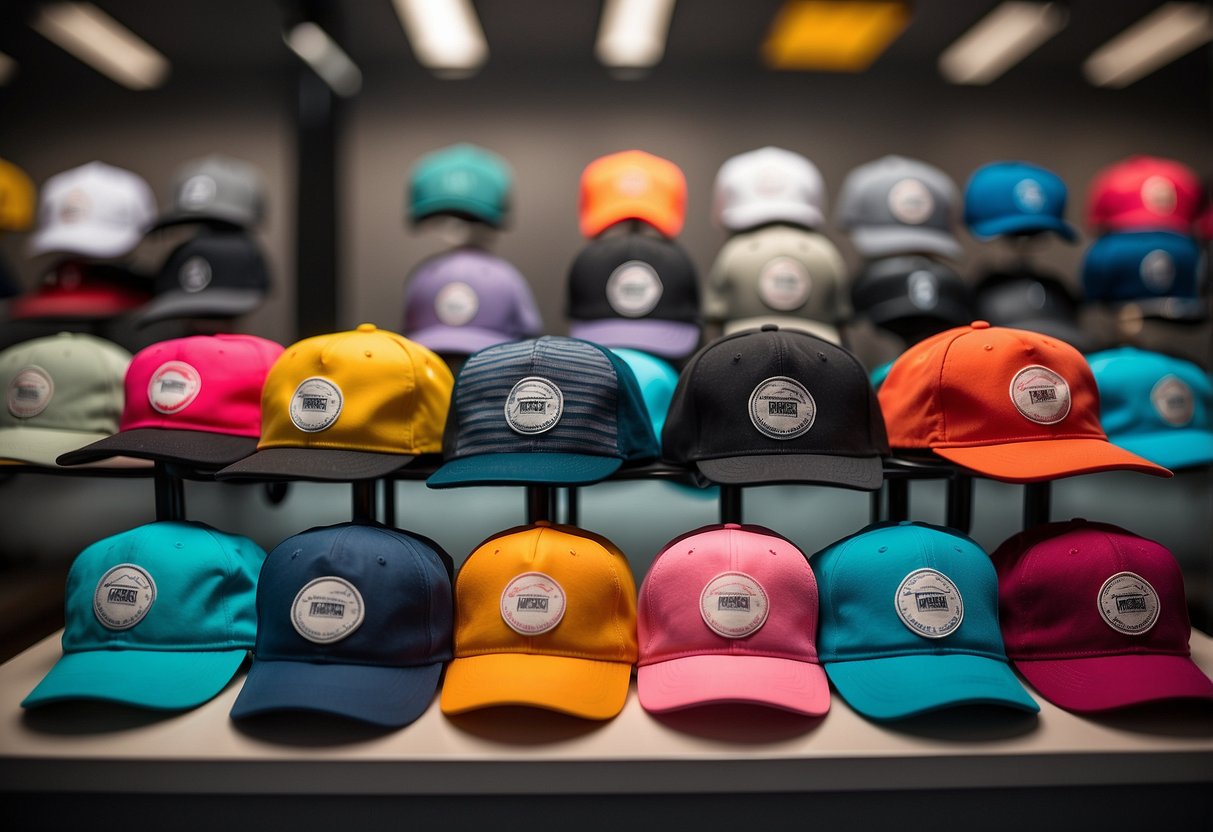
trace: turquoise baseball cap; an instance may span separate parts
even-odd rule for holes
[[[257,626],[255,599],[257,578],[266,553],[248,538],[227,534],[197,522],[158,522],[131,529],[94,543],[81,552],[71,566],[67,581],[62,656],[21,704],[26,709],[68,700],[102,700],[155,710],[179,710],[199,706],[219,693],[230,681],[254,645]]]
[[[873,720],[893,720],[960,705],[989,704],[1033,712],[1040,710],[1010,668],[999,628],[997,577],[989,555],[971,539],[951,529],[920,523],[877,523],[816,553],[809,561],[818,580],[820,607],[818,653],[830,680],[852,709]]]
[[[1101,424],[1111,442],[1129,451],[1173,470],[1213,463],[1213,385],[1208,374],[1192,362],[1159,353],[1127,346],[1087,355],[1099,392]]]
[[[511,206],[512,174],[507,163],[498,155],[472,144],[460,143],[427,154],[419,159],[412,169],[408,186],[407,213],[412,225],[435,215],[453,215],[485,223],[495,228],[505,225]]]
[[[661,434],[679,377],[678,373],[669,362],[645,352],[628,348],[611,348],[611,351],[625,362],[633,372],[639,385],[646,408],[656,436]]]

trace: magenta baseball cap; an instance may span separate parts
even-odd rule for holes
[[[729,524],[704,527],[675,539],[655,558],[638,594],[638,694],[643,709],[658,713],[711,704],[734,703],[762,705],[814,716],[826,714],[830,703],[828,680],[818,658],[815,643],[818,618],[818,587],[805,554],[789,541],[764,527]]]
[[[998,573],[1000,619],[1007,653],[1016,669],[1048,700],[1065,709],[1080,712],[1106,711],[1154,701],[1177,699],[1213,699],[1213,682],[1191,661],[1189,646],[1190,627],[1181,570],[1173,555],[1164,546],[1112,525],[1078,519],[1038,526],[1006,540],[992,555]]]
[[[285,348],[272,341],[251,335],[221,334],[173,339],[150,345],[135,355],[125,375],[125,403],[117,434],[58,457],[59,465],[75,465],[119,455],[213,468],[226,466],[254,453],[261,431],[261,389],[270,368]]]

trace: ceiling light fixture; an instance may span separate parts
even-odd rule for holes
[[[59,2],[42,6],[31,23],[35,30],[74,56],[123,86],[133,90],[145,90],[160,86],[167,79],[170,69],[169,61],[157,50],[91,3]]]
[[[362,73],[343,49],[316,23],[308,21],[297,24],[283,38],[292,51],[308,64],[325,83],[340,97],[351,97],[361,89]]]
[[[441,77],[456,78],[467,77],[473,74],[487,61],[489,53],[488,46],[482,27],[470,0],[392,0],[395,10],[418,61]]]
[[[840,72],[860,72],[866,70],[904,30],[912,15],[908,3],[889,0],[786,0],[777,13],[761,49],[766,66],[779,70],[810,70]]]
[[[664,53],[675,0],[605,0],[595,46],[595,54],[601,63],[616,70],[621,77],[636,77],[660,62]]]
[[[1083,64],[1083,71],[1088,80],[1097,87],[1122,88],[1150,74],[1213,39],[1213,12],[1207,4],[1191,2],[1169,2],[1161,6],[1092,53]]]
[[[938,60],[938,68],[944,78],[953,84],[986,85],[997,79],[1066,27],[1068,15],[1064,7],[1057,3],[1025,2],[1010,0],[997,6],[943,52]]]

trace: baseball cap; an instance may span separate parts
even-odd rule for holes
[[[1191,661],[1189,647],[1190,626],[1181,569],[1166,547],[1113,525],[1077,520],[1040,525],[1007,539],[992,555],[999,577],[999,605],[1007,651],[1015,667],[1042,696],[1062,708],[1079,712],[1100,712],[1149,702],[1177,699],[1213,699],[1213,682]]]
[[[879,489],[883,480],[882,456],[890,453],[880,409],[864,368],[852,353],[823,339],[795,330],[783,330],[772,326],[719,338],[694,355],[681,375],[662,434],[664,457],[676,463],[692,466],[711,482],[737,485],[788,482],[819,483],[868,490]]]
[[[592,238],[618,222],[634,218],[647,222],[667,237],[675,237],[682,230],[685,219],[687,188],[685,176],[678,166],[667,160],[640,150],[629,150],[603,156],[590,163],[583,171],[580,181],[579,216],[582,235]]]
[[[411,274],[405,290],[403,331],[407,337],[438,353],[465,355],[496,344],[540,335],[544,326],[528,282],[514,266],[502,258],[479,249],[468,247],[438,255],[422,262]]]
[[[502,227],[508,218],[511,207],[512,173],[507,163],[498,155],[472,144],[460,143],[431,152],[418,159],[411,171],[408,185],[407,214],[411,224],[436,215],[452,215],[485,223],[496,228]]]
[[[542,522],[515,528],[485,540],[464,562],[455,581],[455,657],[447,669],[440,700],[441,711],[449,716],[487,707],[514,705],[552,710],[587,719],[607,720],[623,709],[637,652],[636,627],[636,587],[626,558],[609,540],[581,529]]]
[[[444,463],[426,482],[432,488],[472,485],[513,484],[587,485],[605,479],[626,463],[655,459],[660,453],[638,383],[626,363],[604,347],[577,339],[548,336],[491,347],[472,355],[463,366],[456,381],[444,438]]]
[[[864,264],[851,286],[851,298],[856,314],[912,343],[946,329],[964,324],[973,319],[971,294],[967,285],[954,269],[942,262],[922,255],[905,255],[871,260]]]
[[[977,704],[996,705],[1034,713],[1040,710],[1010,669],[999,628],[997,578],[988,554],[971,539],[949,528],[908,522],[875,524],[814,554],[809,560],[818,582],[821,615],[817,641],[818,655],[833,686],[854,710],[873,720],[896,720],[943,708]]]
[[[851,310],[848,294],[846,265],[836,246],[823,234],[794,227],[775,225],[736,235],[723,246],[712,267],[705,293],[705,317],[724,322],[725,334],[773,323],[785,329],[799,329],[838,343],[842,340],[837,325],[850,318]]]
[[[268,371],[261,399],[262,426],[256,452],[216,473],[218,479],[294,478],[343,481],[382,477],[410,463],[416,456],[439,452],[453,381],[449,369],[435,353],[397,334],[364,322],[354,330],[316,336],[299,341],[287,348]]]
[[[1080,329],[1078,321],[1078,303],[1062,280],[1048,274],[1025,269],[1009,272],[991,272],[979,280],[974,292],[975,318],[990,322],[993,326],[1006,326],[1038,332],[1064,341],[1082,352],[1087,351],[1091,340]]]
[[[225,533],[198,522],[158,522],[130,529],[90,545],[74,560],[67,578],[62,656],[21,704],[26,709],[66,700],[103,700],[154,710],[178,710],[196,707],[218,694],[230,681],[253,646],[257,627],[255,600],[257,577],[266,553],[248,538]]]
[[[626,363],[635,377],[653,428],[654,435],[660,437],[679,376],[678,372],[666,361],[641,351],[624,348],[611,348],[612,352]]]
[[[868,258],[907,254],[933,254],[953,259],[958,259],[962,251],[952,231],[960,196],[951,178],[937,168],[916,160],[890,155],[855,168],[845,178],[838,201],[838,224],[849,232],[852,242],[860,254]]]
[[[200,235],[184,242],[173,251],[160,271],[155,284],[153,300],[140,310],[136,318],[136,325],[142,327],[157,321],[182,318],[234,318],[250,313],[260,305],[270,288],[270,275],[257,242],[245,233],[238,231]]]
[[[570,269],[568,281],[568,315],[570,319],[569,335],[611,347],[624,347],[644,350],[666,358],[682,358],[694,351],[699,341],[699,288],[695,267],[685,250],[675,242],[636,233],[628,233],[591,241],[576,257]]]
[[[23,231],[29,228],[33,223],[35,207],[35,187],[29,176],[19,166],[0,158],[0,229],[12,231]]]
[[[265,186],[260,171],[251,163],[219,154],[211,155],[184,163],[176,172],[173,179],[171,206],[155,224],[156,228],[185,223],[216,223],[248,229],[261,223],[265,213]]]
[[[801,154],[773,146],[768,146],[736,155],[726,160],[717,173],[714,186],[713,217],[719,226],[731,232],[745,231],[769,223],[790,223],[812,229],[824,224],[826,196],[824,181],[816,165]]]
[[[269,370],[284,349],[273,341],[250,335],[220,334],[167,340],[145,347],[131,360],[124,379],[125,401],[117,433],[59,456],[60,465],[76,465],[120,455],[214,468],[225,466],[255,452],[261,425],[261,390]]]
[[[1170,471],[1110,443],[1099,424],[1099,396],[1088,363],[1074,347],[1052,337],[1026,330],[992,326],[977,320],[968,326],[953,328],[912,346],[896,360],[878,394],[893,449],[929,449],[943,458],[994,479],[1012,482],[1033,482],[1080,474],[1122,469],[1170,477]]]
[[[1120,347],[1087,356],[1099,391],[1102,427],[1114,444],[1173,470],[1213,463],[1213,386],[1208,375],[1192,362],[1162,354],[1129,347]]]
[[[104,320],[120,316],[146,304],[151,296],[146,280],[133,274],[126,268],[115,264],[87,263],[72,260],[61,262],[45,274],[36,290],[31,293],[13,298],[9,306],[9,317],[14,320]]]
[[[143,179],[134,173],[97,161],[53,175],[42,186],[38,227],[31,238],[29,247],[32,255],[54,252],[106,258],[123,256],[134,249],[156,216],[155,201],[151,189]]]
[[[765,705],[815,717],[829,710],[829,686],[815,647],[818,613],[817,584],[805,554],[789,541],[764,527],[727,524],[704,527],[673,540],[656,556],[640,588],[638,606],[639,653],[637,683],[640,704],[649,712],[660,713],[701,705],[727,703]]]
[[[1068,189],[1062,179],[1052,171],[1031,163],[1019,161],[987,163],[974,171],[967,184],[964,197],[964,222],[976,238],[988,241],[999,236],[1051,232],[1072,243],[1078,232],[1064,219]]]
[[[1146,301],[1145,308],[1162,298],[1180,298],[1196,302],[1201,296],[1201,276],[1204,266],[1204,259],[1199,245],[1193,238],[1168,231],[1147,231],[1110,234],[1099,239],[1088,250],[1082,264],[1082,282],[1086,300],[1106,302]]]
[[[1192,169],[1177,161],[1138,154],[1110,165],[1097,173],[1090,186],[1087,207],[1088,226],[1097,231],[1123,231],[1166,230],[1182,234],[1189,234],[1202,202],[1201,182]]]
[[[327,713],[388,727],[404,726],[419,718],[433,700],[444,663],[452,658],[453,607],[450,557],[429,539],[375,524],[347,523],[309,530],[286,539],[270,552],[261,571],[257,588],[258,629],[252,665],[230,715],[234,720],[274,711],[309,711]]]

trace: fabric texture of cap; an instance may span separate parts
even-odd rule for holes
[[[267,555],[250,539],[221,532],[201,523],[157,522],[125,531],[88,546],[74,561],[67,576],[62,656],[20,705],[31,708],[67,700],[101,700],[154,710],[180,710],[196,707],[211,699],[229,683],[254,645],[257,625],[255,598],[258,571]]]
[[[497,344],[537,336],[543,332],[543,323],[529,284],[514,266],[502,258],[479,249],[468,247],[438,255],[423,262],[412,272],[405,289],[403,332],[407,337],[440,354],[466,355]]]
[[[956,185],[943,171],[922,162],[898,156],[887,156],[853,169],[844,181],[837,204],[838,224],[849,232],[852,243],[862,256],[871,258],[908,254],[933,254],[953,259],[960,257],[961,250],[953,231],[960,200]]]
[[[167,259],[156,280],[153,300],[136,315],[136,325],[141,327],[162,320],[188,318],[236,318],[250,313],[260,306],[270,289],[270,272],[257,242],[245,233],[238,231],[196,236],[177,247]]]
[[[897,720],[940,709],[966,705],[994,705],[1034,713],[1040,710],[1010,669],[999,628],[997,577],[988,554],[969,538],[953,530],[928,524],[904,522],[873,525],[828,547],[809,558],[818,583],[821,614],[816,649],[831,683],[853,709],[872,720]]]
[[[19,166],[0,158],[0,230],[15,231],[24,231],[32,226],[35,213],[36,191],[32,179]]]
[[[1038,332],[1064,341],[1082,352],[1088,352],[1091,339],[1081,330],[1078,317],[1079,305],[1067,286],[1057,277],[1044,273],[1026,270],[1008,272],[992,272],[979,279],[974,291],[974,318],[987,321],[996,326],[1006,326]]]
[[[1200,246],[1193,238],[1168,231],[1141,232],[1109,234],[1096,241],[1087,251],[1082,264],[1082,282],[1086,300],[1112,303],[1154,301],[1163,298],[1177,298],[1195,300],[1202,297],[1201,274],[1204,268],[1204,259]]]
[[[656,437],[660,437],[679,376],[678,371],[666,361],[644,352],[625,348],[611,348],[612,352],[626,363],[633,373],[639,387]]]
[[[741,232],[771,223],[789,223],[815,230],[825,223],[826,191],[820,171],[810,160],[798,153],[772,146],[768,146],[730,157],[719,169],[714,183],[713,218],[720,227],[731,232]]]
[[[302,479],[346,481],[382,477],[413,461],[417,455],[439,453],[453,382],[450,370],[434,352],[395,333],[378,329],[372,324],[361,324],[354,330],[316,336],[292,344],[272,366],[266,378],[261,400],[262,426],[256,452],[216,473],[218,479]]]
[[[52,252],[106,258],[123,256],[134,249],[155,218],[155,201],[151,189],[141,177],[129,171],[95,161],[50,177],[42,186],[37,230],[32,235],[29,247],[32,255]]]
[[[0,457],[43,466],[54,466],[59,455],[108,436],[117,430],[123,409],[123,376],[131,359],[130,354],[117,344],[86,334],[65,332],[16,344],[0,352],[0,383],[5,394],[5,405],[0,411]]]
[[[710,482],[741,485],[784,482],[828,484],[867,490],[879,489],[883,481],[882,456],[889,453],[882,415],[864,367],[852,353],[823,339],[798,331],[767,328],[721,337],[700,350],[682,371],[662,434],[664,458],[694,468]]]
[[[851,318],[845,261],[835,245],[821,233],[784,225],[773,225],[734,236],[722,247],[711,269],[705,293],[705,318],[723,323],[726,334],[759,327],[770,322],[786,329],[799,329],[838,343],[842,340],[837,326]]]
[[[1062,708],[1079,712],[1100,712],[1151,702],[1179,699],[1213,700],[1213,683],[1189,657],[1190,626],[1181,570],[1172,553],[1158,543],[1109,524],[1074,520],[1040,525],[1007,539],[992,555],[999,577],[999,606],[1007,652],[1016,668],[1042,696]]]
[[[484,223],[495,228],[504,227],[509,217],[512,200],[512,173],[508,164],[498,155],[472,144],[461,143],[434,151],[421,157],[412,168],[408,184],[407,215],[412,225],[436,215],[451,215]]]
[[[451,558],[429,539],[377,525],[347,523],[310,530],[286,539],[271,551],[260,573],[257,594],[258,631],[252,666],[230,714],[234,720],[277,711],[322,712],[387,727],[400,727],[415,721],[432,702],[444,664],[452,658],[453,600]]]
[[[569,335],[606,346],[639,349],[666,358],[684,358],[695,350],[700,338],[699,314],[700,310],[699,285],[695,267],[687,253],[675,242],[637,233],[628,233],[591,241],[577,256],[571,266],[568,281],[568,315],[570,319]]]
[[[1175,470],[1213,463],[1213,386],[1207,373],[1190,361],[1131,347],[1122,347],[1089,355],[1088,359],[1099,390],[1101,425],[1113,443],[1160,465]]]
[[[552,710],[587,719],[606,720],[619,714],[627,698],[632,666],[637,659],[635,583],[626,557],[607,539],[577,528],[543,523],[515,528],[488,539],[469,556],[460,569],[455,584],[455,658],[447,668],[439,707],[447,716],[493,706],[525,706]]]
[[[124,267],[112,264],[66,261],[56,265],[54,269],[45,274],[38,288],[31,293],[13,298],[9,305],[9,317],[13,320],[106,320],[117,317],[141,307],[150,300],[151,294],[146,279],[136,276]]]
[[[583,171],[580,181],[579,212],[580,228],[583,235],[592,238],[621,221],[633,219],[647,222],[669,238],[677,237],[685,222],[687,187],[684,174],[678,166],[667,160],[640,150],[629,150],[600,157],[589,164]]]
[[[260,224],[265,217],[265,184],[260,172],[252,163],[217,154],[184,163],[176,172],[173,180],[171,205],[154,227],[162,227],[186,223],[204,223],[248,229]]]
[[[626,363],[603,346],[571,338],[548,336],[494,347],[473,354],[462,367],[456,382],[444,438],[444,465],[426,481],[433,488],[472,485],[587,485],[605,479],[626,463],[653,460],[660,452],[637,381]]]
[[[986,164],[974,171],[966,186],[964,197],[964,222],[974,236],[981,240],[989,240],[1003,236],[1027,235],[1051,231],[1070,243],[1076,239],[1078,233],[1065,219],[1067,188],[1062,179],[1052,171],[1028,162],[1007,161]]]
[[[637,683],[640,704],[649,712],[660,713],[702,705],[728,703],[763,705],[812,716],[821,716],[829,710],[829,686],[815,647],[818,619],[818,586],[805,554],[786,539],[763,527],[728,524],[704,527],[669,542],[653,562],[639,591],[638,624],[639,653]]]
[[[255,452],[261,426],[261,392],[269,370],[284,350],[280,344],[252,335],[219,334],[212,336],[192,336],[159,342],[143,349],[131,360],[124,377],[125,401],[117,433],[59,456],[59,465],[73,465],[92,462],[119,455],[186,464],[206,468],[223,467]]]
[[[875,259],[865,263],[851,286],[851,299],[856,315],[868,318],[876,326],[889,330],[910,343],[914,343],[946,329],[965,324],[973,319],[971,291],[957,272],[945,263],[922,255],[905,255]]]
[[[989,477],[1010,482],[1033,482],[1080,474],[1114,470],[1129,470],[1169,477],[1171,472],[1110,443],[1099,424],[1099,395],[1087,362],[1075,348],[1052,337],[1025,330],[991,326],[978,320],[969,326],[950,329],[911,347],[896,360],[878,394],[893,449],[930,450],[945,459]]]
[[[1186,235],[1190,233],[1202,202],[1202,186],[1194,171],[1184,164],[1168,159],[1141,155],[1128,158],[1102,169],[1093,179],[1088,192],[1087,213],[1088,226],[1096,232],[1166,230]]]

